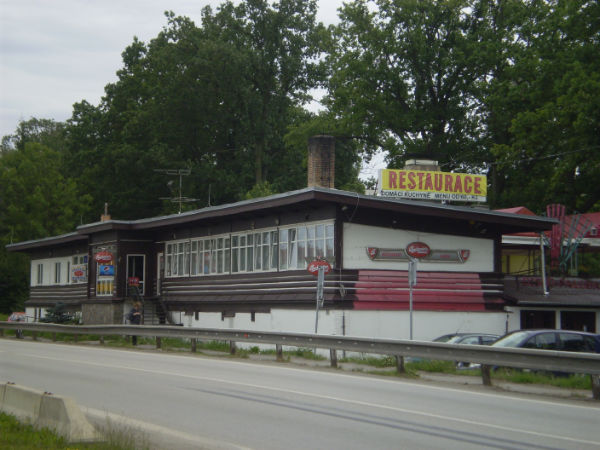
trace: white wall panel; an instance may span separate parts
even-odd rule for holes
[[[418,264],[419,270],[432,271],[493,272],[494,249],[493,240],[448,235],[425,233],[413,231],[399,230],[354,224],[344,223],[343,252],[343,264],[345,269],[363,269],[376,270],[380,269],[407,270],[409,263],[401,261],[374,261],[369,259],[366,251],[367,247],[392,248],[399,248],[403,249],[412,242],[419,241],[426,243],[431,249],[450,250],[469,249],[470,253],[469,259],[464,263],[422,262]]]

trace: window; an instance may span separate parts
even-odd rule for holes
[[[61,262],[55,262],[54,267],[54,283],[56,284],[60,284],[61,282]]]
[[[524,347],[529,348],[551,350],[557,349],[556,334],[554,333],[542,333],[537,335],[536,335],[528,340]]]
[[[334,224],[317,224],[315,225],[303,225],[291,228],[280,230],[279,236],[280,240],[279,245],[279,266],[280,270],[305,269],[310,262],[317,258],[325,258],[331,261],[334,257]]]
[[[75,265],[87,264],[87,255],[76,255],[72,257],[72,264]]]
[[[113,285],[114,281],[114,277],[108,277],[104,278],[98,278],[96,285],[96,296],[112,296]]]
[[[179,242],[167,244],[166,255],[166,276],[180,276],[189,275],[190,265],[190,241],[181,241]]]
[[[309,263],[318,257],[325,258],[331,262],[334,257],[334,223],[321,223],[293,226],[272,230],[251,231],[214,237],[165,243],[165,276],[170,277],[249,272],[305,269]]]
[[[43,283],[43,264],[37,264],[37,285],[42,285]]]
[[[277,270],[277,231],[266,231],[264,232],[255,232],[233,235],[231,238],[231,273]]]

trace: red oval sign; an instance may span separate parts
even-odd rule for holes
[[[113,257],[112,253],[111,253],[107,251],[100,251],[102,252],[98,252],[95,256],[95,260],[98,262],[105,262],[112,261]]]
[[[80,277],[84,275],[84,272],[81,270],[75,270],[73,274],[75,275],[73,276]]]
[[[430,247],[426,244],[422,242],[414,242],[409,244],[406,248],[406,253],[411,257],[419,259],[427,257],[431,253]]]
[[[323,266],[325,267],[324,272],[325,275],[329,273],[332,269],[330,264],[327,261],[323,260],[315,260],[310,263],[307,268],[307,271],[312,274],[316,276],[318,275],[319,267],[319,266]]]

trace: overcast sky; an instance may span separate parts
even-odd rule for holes
[[[122,67],[121,53],[133,40],[134,35],[146,43],[155,37],[167,23],[164,12],[171,9],[175,14],[190,17],[195,23],[200,24],[200,11],[206,4],[216,8],[222,1],[215,0],[0,0],[0,136],[12,134],[21,120],[27,120],[33,117],[64,121],[71,116],[73,104],[82,100],[98,106],[106,84],[116,81],[116,71]],[[318,20],[328,24],[337,22],[337,10],[344,0],[319,0]]]

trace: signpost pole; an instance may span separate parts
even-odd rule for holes
[[[412,257],[409,261],[409,274],[408,272],[409,280],[409,310],[410,332],[410,340],[414,339],[413,338],[413,287],[417,282],[417,260]]]
[[[324,285],[325,265],[319,265],[318,268],[317,292],[316,297],[316,307],[315,330],[315,334],[317,334],[318,327],[318,323],[319,309],[323,302],[324,296],[323,291]]]

